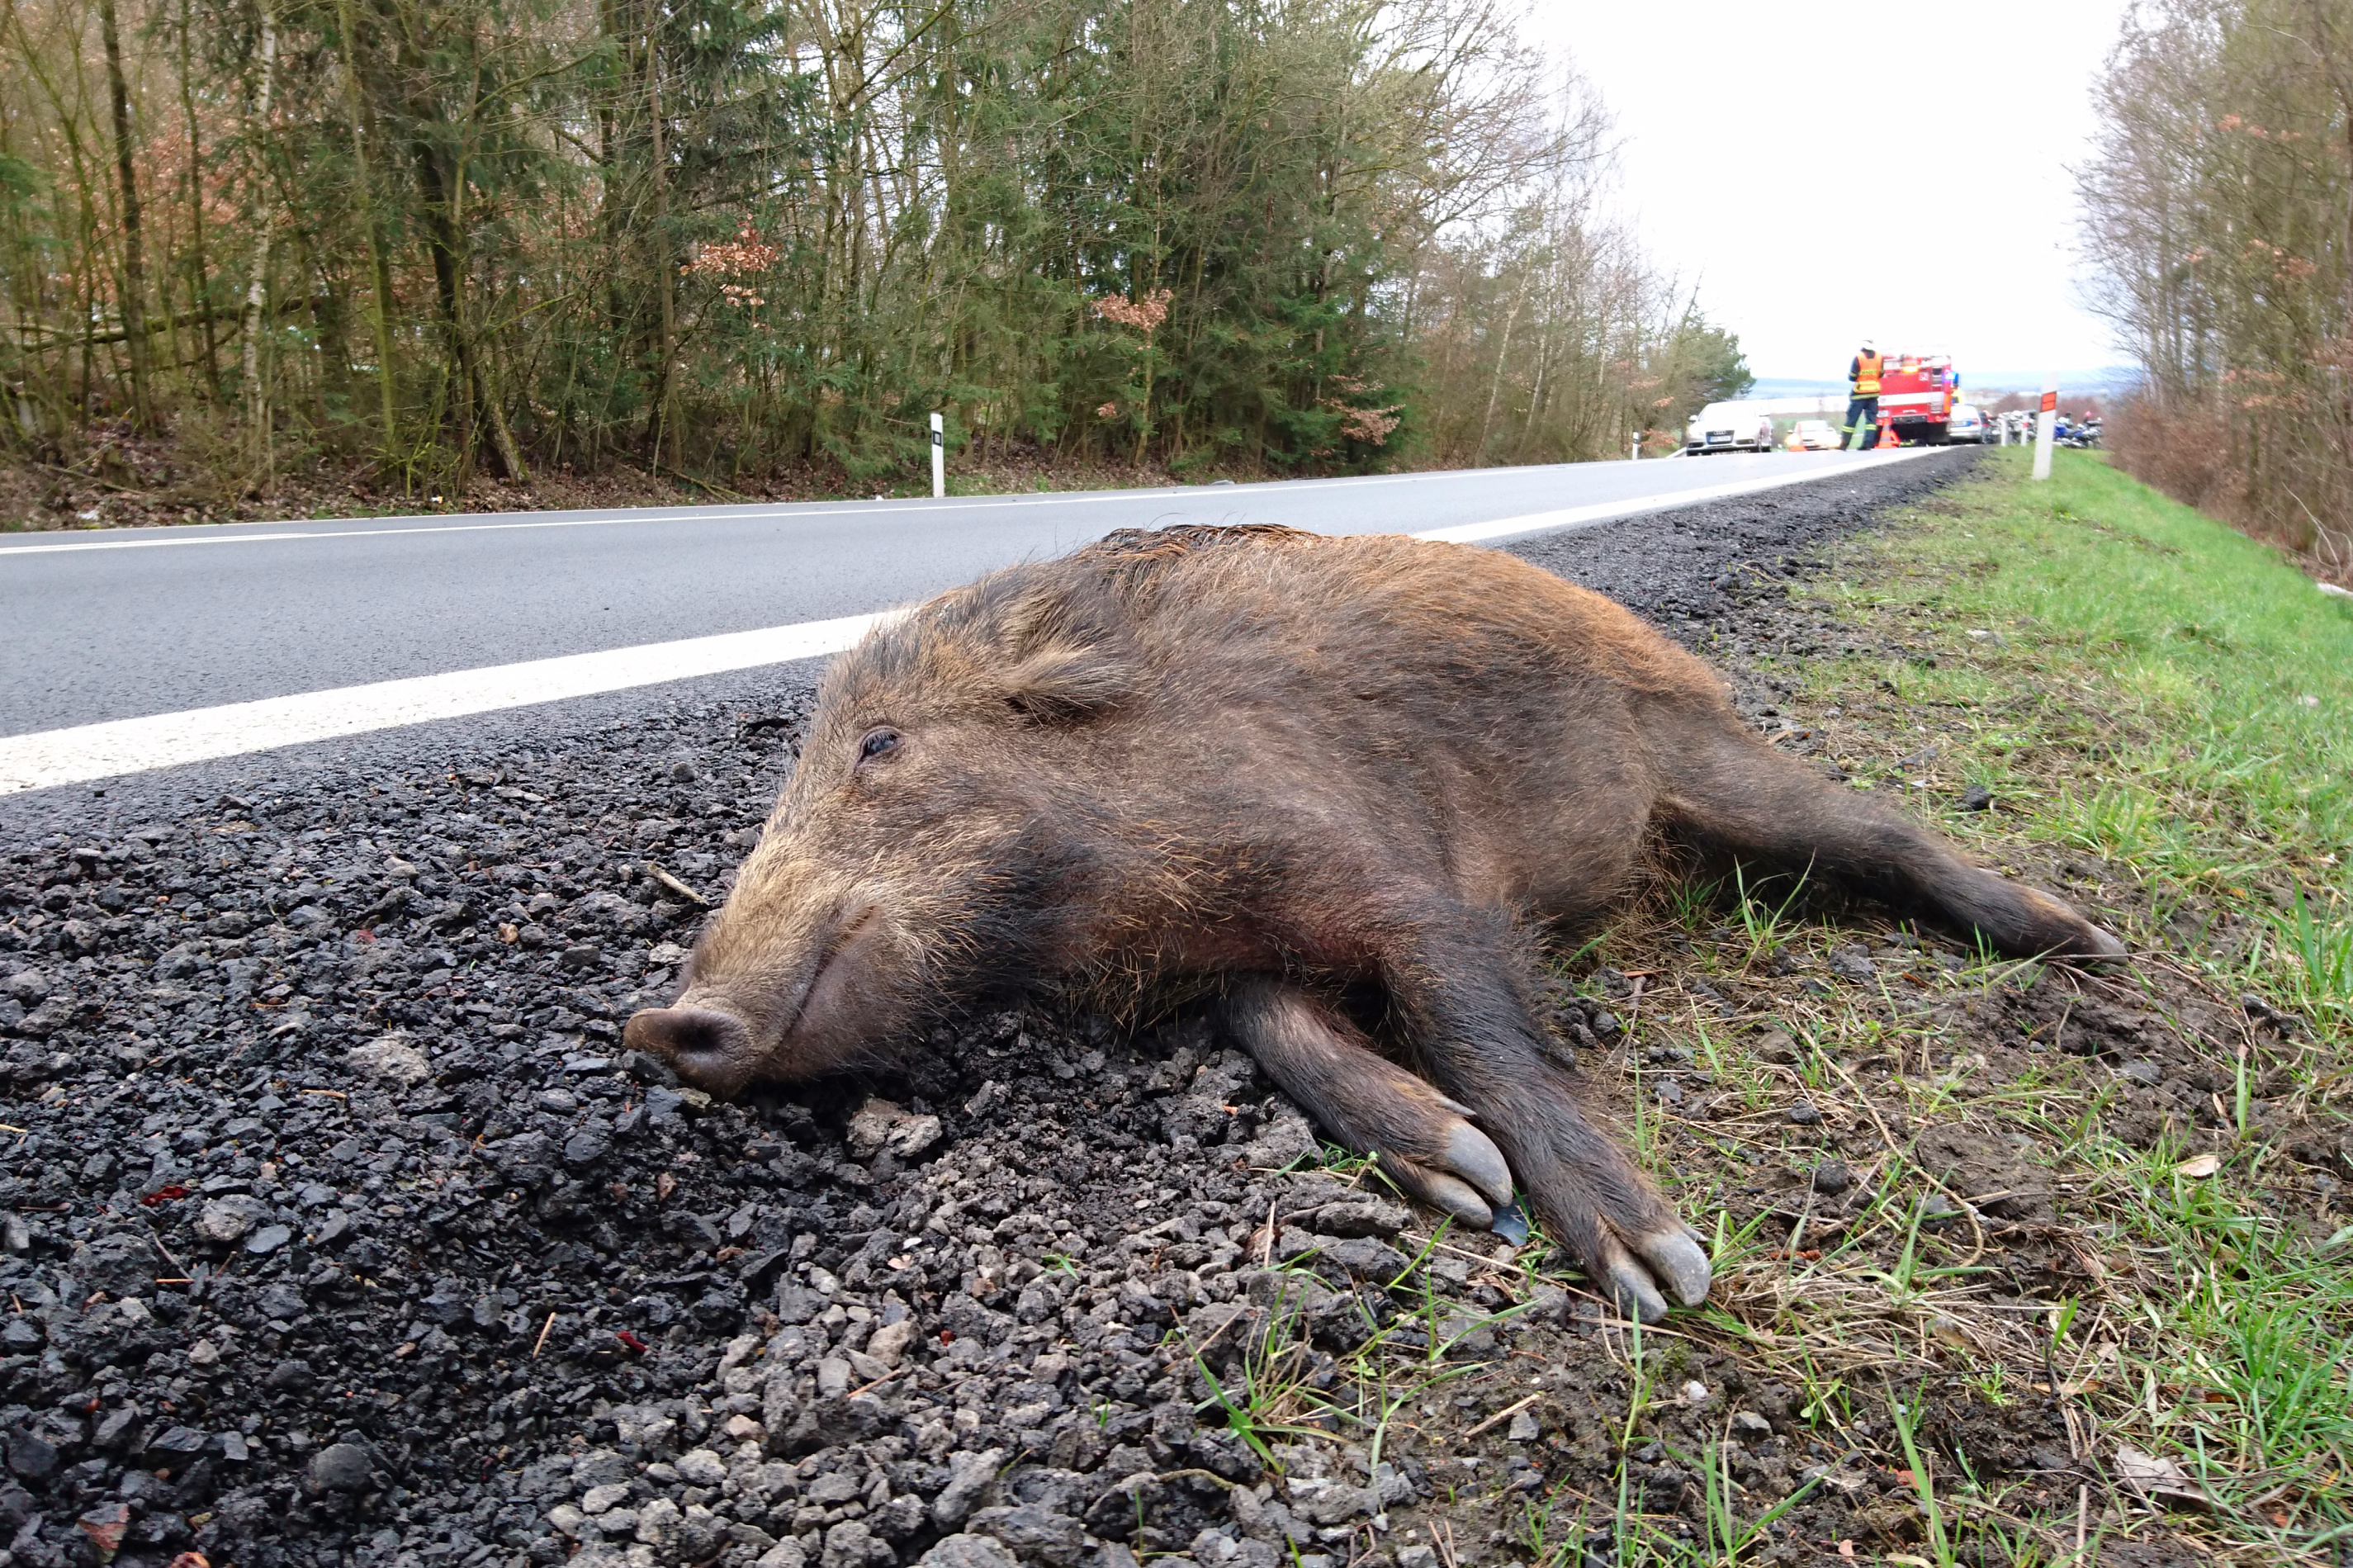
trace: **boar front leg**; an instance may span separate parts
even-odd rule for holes
[[[1377,1154],[1385,1171],[1405,1192],[1482,1230],[1512,1198],[1513,1176],[1500,1150],[1468,1119],[1471,1113],[1416,1075],[1377,1055],[1354,1027],[1297,986],[1271,977],[1250,975],[1230,980],[1219,1003],[1225,1030],[1286,1094],[1338,1141],[1358,1153]]]
[[[1545,1033],[1515,980],[1524,959],[1510,917],[1502,912],[1455,909],[1396,938],[1385,979],[1413,1049],[1438,1088],[1472,1111],[1502,1149],[1550,1229],[1622,1310],[1651,1322],[1665,1316],[1668,1297],[1693,1307],[1705,1298],[1712,1277],[1708,1256],[1694,1234],[1617,1143],[1585,1118],[1573,1079],[1550,1060]]]

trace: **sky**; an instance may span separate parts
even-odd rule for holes
[[[1599,90],[1622,135],[1620,203],[1655,263],[1680,275],[1711,320],[1738,334],[1750,367],[1758,376],[1838,380],[1865,335],[1883,351],[1949,351],[1968,387],[1971,366],[1998,374],[2106,366],[2123,361],[2107,329],[2082,302],[2073,182],[2095,128],[2088,91],[2116,37],[2128,0],[2050,0],[2024,10],[1948,5],[1805,7],[1694,0],[1670,7],[1578,0],[1534,0],[1525,23],[1532,37],[1571,59]]]

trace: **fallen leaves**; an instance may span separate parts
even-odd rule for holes
[[[709,907],[709,899],[673,874],[654,863],[649,862],[644,864],[645,873],[664,888],[681,896],[700,907]]]
[[[2116,1471],[2124,1483],[2150,1502],[2204,1510],[2211,1508],[2212,1500],[2200,1483],[2186,1472],[2173,1457],[2153,1456],[2128,1446],[2120,1446],[2116,1452]]]
[[[2180,1176],[2195,1179],[2210,1178],[2217,1173],[2222,1165],[2219,1155],[2210,1152],[2194,1156],[2179,1163],[2176,1168],[2176,1173]]]

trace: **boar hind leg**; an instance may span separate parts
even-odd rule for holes
[[[1250,975],[1229,983],[1221,1003],[1224,1027],[1285,1093],[1336,1139],[1356,1152],[1377,1154],[1385,1170],[1408,1193],[1482,1229],[1491,1224],[1494,1211],[1511,1202],[1513,1174],[1494,1143],[1468,1120],[1469,1112],[1414,1075],[1378,1056],[1352,1026],[1297,987],[1271,978]]]
[[[1812,870],[1902,903],[1926,906],[1962,927],[1980,931],[2004,952],[2021,956],[2052,954],[2114,959],[2126,952],[2121,941],[2057,899],[1968,863],[1943,840],[1853,791],[1832,784],[1803,764],[1741,734],[1714,737],[1676,770],[1668,810],[1685,831],[1734,855],[1753,855],[1797,870]]]
[[[1421,1064],[1441,1091],[1471,1110],[1501,1147],[1552,1234],[1625,1312],[1652,1322],[1665,1315],[1669,1298],[1694,1307],[1705,1298],[1712,1279],[1707,1254],[1669,1204],[1616,1142],[1582,1113],[1574,1080],[1550,1059],[1546,1036],[1513,978],[1518,971],[1520,948],[1506,915],[1461,911],[1460,916],[1401,936],[1387,976],[1392,1001]]]
[[[1613,1139],[1584,1116],[1573,1079],[1551,1061],[1541,1025],[1511,980],[1511,943],[1479,941],[1475,934],[1464,950],[1432,955],[1393,972],[1391,989],[1427,1070],[1445,1093],[1472,1108],[1503,1149],[1552,1234],[1577,1258],[1589,1278],[1629,1316],[1653,1322],[1665,1316],[1670,1298],[1690,1307],[1704,1301],[1712,1281],[1709,1259],[1694,1234]]]

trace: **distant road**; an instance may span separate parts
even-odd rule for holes
[[[1819,479],[1909,454],[1814,453],[1621,462],[1170,489],[904,501],[431,516],[0,536],[0,793],[822,654],[846,644],[871,615],[1022,560],[1053,556],[1116,528],[1266,521],[1323,533],[1400,532],[1476,540],[1598,523],[1707,498]]]

